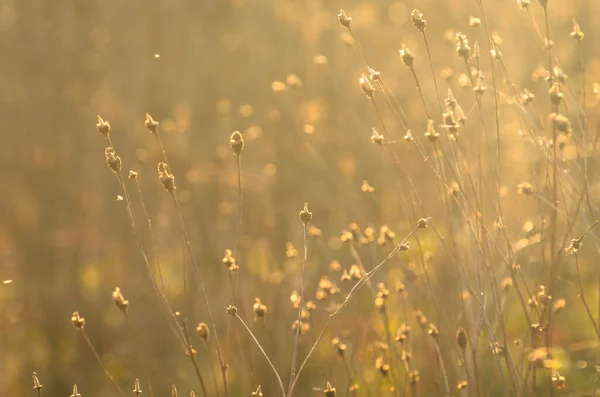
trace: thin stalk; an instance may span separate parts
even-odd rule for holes
[[[303,222],[303,238],[304,252],[302,272],[302,280],[300,300],[300,304],[298,308],[298,312],[296,326],[296,331],[294,341],[292,360],[290,375],[290,381],[288,387],[288,396],[291,395],[292,386],[295,375],[296,364],[297,356],[297,350],[298,348],[300,331],[302,327],[301,324],[301,316],[304,303],[305,277],[305,273],[308,257],[308,235],[307,230],[308,222]]]
[[[585,308],[588,316],[594,328],[597,337],[600,341],[600,332],[598,326],[585,297],[585,296],[580,270],[578,258],[578,254],[575,252],[575,262],[578,280],[578,284],[580,291],[580,297]]]
[[[109,372],[95,348],[93,344],[87,334],[84,328],[80,328],[81,332],[85,340],[93,354],[98,363],[103,370],[105,374],[110,381],[118,391],[121,396],[126,397],[127,396]]]

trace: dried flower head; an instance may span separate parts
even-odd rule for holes
[[[548,92],[550,99],[552,104],[555,109],[561,104],[564,98],[564,96],[561,91],[559,83],[555,81],[551,86]]]
[[[112,298],[118,308],[124,312],[128,311],[129,301],[124,298],[119,287],[116,287],[114,291],[112,293]]]
[[[377,128],[372,128],[372,134],[371,139],[373,143],[381,146],[384,140],[384,136],[380,134],[379,133],[376,129]]]
[[[233,305],[228,305],[226,309],[226,313],[232,316],[236,316],[238,311],[237,307]]]
[[[78,329],[80,330],[84,328],[85,324],[85,319],[82,317],[80,315],[78,311],[74,311],[72,315],[71,320],[76,329]]]
[[[108,166],[114,173],[119,173],[119,172],[121,168],[121,159],[115,153],[114,149],[111,147],[107,147],[105,150],[105,159]]]
[[[173,192],[176,188],[174,175],[169,172],[167,164],[164,162],[160,162],[157,167],[158,173],[158,177],[160,182],[168,192]]]
[[[427,130],[424,135],[429,140],[434,143],[438,141],[439,137],[439,132],[438,134],[435,130],[435,124],[434,120],[428,120]]]
[[[572,129],[570,120],[565,116],[561,114],[551,113],[550,118],[553,124],[557,131],[563,133],[567,135],[571,135],[572,133]]]
[[[340,9],[340,13],[338,15],[338,19],[340,23],[342,26],[348,28],[346,29],[350,29],[352,18],[347,15],[343,9]]]
[[[457,389],[460,390],[466,389],[468,385],[468,382],[466,381],[462,381],[457,384]]]
[[[559,390],[562,390],[566,388],[566,381],[565,377],[561,376],[557,371],[554,371],[554,374],[553,374],[551,379],[556,385]]]
[[[230,249],[226,249],[224,253],[224,255],[222,259],[222,263],[227,267],[229,271],[236,272],[239,268],[239,266],[238,266],[231,250]]]
[[[140,384],[139,379],[136,378],[134,383],[134,387],[133,392],[136,396],[140,396],[138,395],[142,393],[142,392]]]
[[[574,39],[578,41],[581,41],[584,37],[584,33],[582,32],[580,27],[577,21],[574,18],[573,23],[573,30],[570,34],[570,36]]]
[[[456,51],[458,56],[467,60],[470,58],[471,49],[466,35],[461,32],[457,32],[455,35],[457,43],[456,46]]]
[[[231,134],[230,139],[230,147],[234,154],[238,156],[241,155],[242,152],[244,148],[244,140],[241,133],[239,131],[235,131]]]
[[[401,57],[404,64],[408,67],[412,68],[415,57],[414,56],[408,47],[404,44],[402,44],[402,48],[399,51]]]
[[[311,213],[308,209],[308,205],[306,202],[302,211],[300,211],[299,216],[301,221],[306,225],[311,222],[312,218],[312,211]]]
[[[327,397],[336,397],[336,389],[332,387],[331,383],[328,380],[326,389],[324,391],[324,395]]]
[[[519,6],[522,10],[528,10],[530,5],[530,0],[517,0],[517,2]]]
[[[578,252],[581,248],[583,244],[582,245],[581,239],[572,239],[570,244],[565,250],[566,252],[570,254],[574,254]]]
[[[131,180],[135,180],[138,176],[138,172],[134,171],[135,170],[130,170],[128,176],[129,179]]]
[[[469,16],[469,22],[468,22],[470,27],[479,27],[481,24],[481,19],[474,16]]]
[[[409,376],[410,382],[412,385],[416,385],[419,382],[420,378],[420,374],[418,370],[412,370],[414,371],[410,371]]]
[[[81,397],[81,394],[78,392],[78,388],[76,384],[74,384],[72,394],[70,397]]]
[[[209,340],[210,335],[210,331],[206,323],[202,322],[201,322],[197,325],[196,329],[196,333],[197,331],[199,337],[205,341]]]
[[[263,397],[263,394],[261,390],[261,385],[259,385],[255,391],[251,393],[251,397]]]
[[[529,196],[533,194],[534,190],[533,191],[533,187],[530,183],[526,182],[523,182],[517,185],[517,187],[518,193],[523,195],[525,196]]]
[[[370,79],[363,73],[361,77],[359,79],[359,85],[361,89],[369,99],[373,99],[374,97],[375,89],[373,85],[371,83]]]
[[[151,115],[147,113],[146,114],[146,118],[144,124],[149,131],[154,135],[158,134],[159,123],[153,119]]]
[[[380,356],[376,358],[375,367],[379,372],[382,376],[387,376],[389,372],[390,368],[390,366],[384,362],[384,358]]]
[[[98,121],[96,125],[97,131],[103,135],[104,136],[108,138],[110,134],[111,127],[108,121],[103,120],[101,116],[99,115],[98,114],[97,119]]]
[[[419,31],[423,33],[425,31],[426,25],[426,19],[425,21],[424,16],[418,9],[414,9],[411,13],[411,18],[412,22],[414,25]]]
[[[256,297],[255,302],[253,306],[253,310],[255,317],[255,321],[259,319],[260,319],[264,318],[268,311],[267,306],[263,304],[260,298]]]
[[[39,391],[40,390],[44,387],[43,386],[40,382],[38,376],[36,372],[33,372],[33,387],[34,389]]]
[[[294,309],[298,309],[301,303],[301,298],[299,293],[295,290],[293,290],[290,296],[290,301]]]

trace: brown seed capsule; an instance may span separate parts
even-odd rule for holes
[[[150,114],[146,113],[146,118],[144,123],[146,127],[152,134],[156,135],[158,134],[158,130],[159,124],[158,122],[154,120]]]
[[[342,26],[347,28],[350,29],[352,18],[348,16],[347,15],[343,9],[340,9],[340,13],[338,15],[338,19],[340,23]]]
[[[120,171],[121,167],[121,161],[120,157],[116,156],[114,149],[111,147],[107,147],[105,150],[105,159],[108,166],[114,173],[118,173]]]
[[[226,309],[226,313],[232,316],[233,316],[237,315],[237,311],[238,311],[237,307],[233,306],[234,305],[229,305]]]
[[[411,13],[411,18],[412,22],[417,29],[421,32],[424,32],[426,27],[426,21],[423,17],[425,16],[417,9],[414,9]]]
[[[97,131],[103,135],[103,136],[107,137],[111,134],[110,133],[111,128],[109,122],[102,119],[102,118],[99,114],[97,117],[98,121],[96,125]]]
[[[242,135],[239,131],[235,131],[231,134],[230,139],[230,146],[234,154],[238,156],[241,155],[242,152],[244,148],[244,141]]]
[[[200,322],[196,328],[196,332],[197,332],[199,337],[204,340],[206,341],[209,339],[210,335],[210,331],[206,323],[202,322]]]
[[[129,179],[133,180],[137,178],[138,177],[138,173],[136,171],[132,170],[130,170],[128,176]]]
[[[312,218],[312,212],[309,211],[307,205],[309,204],[305,203],[302,211],[300,211],[299,216],[300,220],[306,225],[311,222]]]
[[[176,188],[175,182],[175,177],[168,170],[168,165],[164,162],[160,162],[158,165],[158,176],[159,180],[166,190],[170,192],[174,191]]]
[[[75,328],[80,330],[84,328],[85,324],[85,320],[84,318],[80,316],[79,312],[75,311],[77,312],[73,312],[71,319],[72,322],[75,327]]]
[[[267,313],[267,306],[262,303],[260,298],[256,297],[255,302],[253,306],[253,311],[255,316],[255,320],[259,319],[264,318]]]
[[[328,397],[336,397],[336,389],[332,387],[331,383],[328,380],[326,389],[324,391],[325,396]]]
[[[460,348],[464,350],[465,349],[466,349],[468,343],[467,336],[466,332],[464,328],[460,327],[457,331],[456,338],[457,343]]]

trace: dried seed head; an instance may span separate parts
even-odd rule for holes
[[[361,191],[367,193],[373,193],[375,189],[373,188],[375,187],[371,186],[367,180],[363,180],[361,183]]]
[[[390,366],[384,362],[383,356],[382,358],[381,356],[376,358],[375,367],[377,369],[382,376],[387,376],[389,372],[390,368]]]
[[[462,381],[457,384],[457,389],[460,390],[466,389],[468,385],[468,382],[466,381]]]
[[[158,165],[158,176],[159,180],[164,187],[167,191],[172,192],[176,189],[175,181],[175,177],[168,170],[168,165],[164,162],[160,162]]]
[[[264,318],[268,311],[267,306],[262,303],[260,298],[256,297],[255,302],[253,306],[253,310],[255,317],[255,321],[259,319],[260,319]]]
[[[159,123],[153,119],[151,115],[147,113],[146,114],[146,118],[144,124],[149,131],[154,135],[158,134]]]
[[[340,13],[338,15],[338,19],[340,23],[342,26],[347,28],[350,29],[352,18],[348,16],[347,15],[343,9],[340,9]]]
[[[409,373],[410,384],[415,385],[419,382],[420,378],[420,374],[418,370],[414,370]]]
[[[439,134],[435,130],[435,124],[434,120],[428,120],[427,130],[424,135],[424,136],[432,142],[435,143],[437,142],[439,138]]]
[[[558,108],[558,107],[564,99],[564,95],[562,93],[560,89],[560,85],[556,82],[554,82],[550,88],[548,92],[548,93],[550,97],[553,108]]]
[[[550,118],[554,126],[557,130],[559,132],[563,133],[567,135],[571,135],[572,133],[572,129],[570,120],[565,116],[561,114],[551,113]]]
[[[114,149],[111,147],[107,147],[105,150],[105,159],[108,166],[114,173],[118,173],[120,171],[121,167],[121,161],[120,157],[116,156]]]
[[[474,16],[469,16],[469,26],[472,27],[479,27],[481,24],[481,19]]]
[[[328,380],[326,389],[324,391],[324,395],[327,397],[336,397],[336,389],[332,387],[331,383]]]
[[[428,227],[429,222],[429,218],[420,218],[418,221],[418,228],[423,229]]]
[[[43,386],[40,382],[39,380],[36,372],[33,372],[33,387],[34,389],[39,391],[40,390],[44,387]]]
[[[528,196],[532,195],[534,191],[532,185],[526,182],[523,182],[517,185],[517,187],[518,193],[524,195],[524,196]]]
[[[418,9],[414,9],[411,14],[411,19],[414,25],[420,32],[424,32],[426,27],[426,19],[425,21],[424,16]]]
[[[556,313],[560,312],[561,310],[565,308],[566,304],[566,300],[562,298],[560,299],[558,299],[553,305],[553,312]]]
[[[142,391],[140,385],[139,379],[135,379],[133,393],[137,396],[142,393]]]
[[[78,388],[76,384],[74,384],[73,389],[73,391],[71,397],[81,397],[81,395],[78,391]]]
[[[513,281],[512,278],[508,277],[506,277],[501,281],[501,285],[502,289],[506,291],[506,290],[510,289],[513,285]]]
[[[570,36],[574,39],[578,41],[581,41],[584,37],[584,33],[582,32],[580,27],[577,21],[574,18],[573,23],[573,30],[570,34]]]
[[[534,101],[535,97],[536,96],[532,93],[526,88],[525,88],[523,93],[521,95],[521,99],[523,104],[526,105]]]
[[[486,89],[484,82],[485,80],[483,75],[484,74],[480,71],[477,76],[477,78],[475,86],[474,85],[473,90],[477,95],[479,97],[480,97],[485,93]]]
[[[466,332],[464,328],[460,327],[457,331],[456,338],[457,343],[459,347],[463,350],[465,350],[467,346],[468,341]]]
[[[529,10],[530,0],[517,0],[517,2],[519,6],[522,10]]]
[[[566,388],[566,381],[565,377],[561,376],[557,371],[554,371],[554,373],[551,378],[551,379],[556,385],[559,390],[562,390]]]
[[[240,156],[244,148],[244,141],[242,135],[239,131],[235,131],[231,134],[230,139],[230,147],[235,155]]]
[[[554,66],[552,70],[553,77],[563,84],[567,84],[568,80],[568,76],[562,69],[557,66]]]
[[[295,290],[293,290],[290,296],[290,301],[294,309],[298,309],[300,306],[301,302],[301,298],[299,293]]]
[[[428,321],[427,317],[419,310],[418,309],[415,313],[415,317],[420,326],[423,328],[427,325]]]
[[[543,8],[546,8],[548,3],[548,0],[538,0],[540,4]]]
[[[130,170],[128,176],[129,179],[134,180],[138,177],[138,172],[134,171],[135,170]]]
[[[350,268],[349,273],[350,277],[354,280],[360,280],[363,276],[359,266],[355,264],[353,264]]]
[[[114,291],[112,293],[112,298],[115,303],[119,309],[120,309],[124,312],[127,312],[129,304],[129,301],[124,298],[119,287],[116,287]]]
[[[206,323],[202,322],[201,322],[197,325],[196,329],[196,333],[197,331],[199,337],[204,340],[206,341],[209,339],[210,335],[210,331]]]
[[[431,322],[428,326],[428,335],[435,339],[436,338],[438,337],[439,333],[439,331],[437,327],[432,323]]]
[[[384,140],[384,136],[380,134],[379,133],[376,128],[372,128],[372,134],[371,139],[373,143],[381,146]]]
[[[296,89],[301,88],[303,83],[299,76],[295,74],[291,73],[286,76],[286,82],[289,87]]]
[[[236,263],[236,261],[231,250],[230,249],[226,249],[224,253],[224,255],[222,259],[222,263],[227,266],[228,270],[233,272],[238,271],[239,267]]]
[[[178,392],[176,387],[174,386],[176,385],[172,385],[172,397],[178,397]]]
[[[303,210],[300,211],[299,216],[301,221],[306,225],[311,222],[312,218],[312,212],[309,211],[307,205],[309,204],[305,203],[304,206]]]
[[[369,74],[370,81],[371,80],[376,81],[380,80],[380,76],[381,76],[380,72],[375,70],[370,67],[368,68]]]
[[[261,390],[261,386],[259,385],[255,391],[251,393],[251,397],[263,397],[263,394]]]
[[[226,307],[226,313],[232,316],[236,316],[238,310],[236,306],[230,305]]]
[[[97,117],[98,121],[96,125],[97,131],[106,137],[109,137],[111,128],[109,122],[102,119],[102,118],[99,114]]]
[[[467,60],[469,59],[471,51],[468,40],[466,35],[461,32],[457,32],[455,35],[457,43],[456,46],[456,51],[458,56]]]
[[[581,248],[583,244],[582,245],[581,239],[572,239],[570,244],[565,250],[567,253],[572,254],[577,253]]]
[[[79,312],[75,311],[72,315],[71,320],[76,329],[81,330],[84,328],[85,324],[85,320],[84,318],[80,316]]]
[[[371,83],[369,77],[368,79],[364,73],[363,73],[359,80],[359,85],[361,89],[369,99],[373,99],[374,97],[375,90],[374,86]]]
[[[413,63],[415,58],[414,56],[408,47],[404,44],[403,43],[402,47],[399,52],[403,62],[407,67],[413,67]]]

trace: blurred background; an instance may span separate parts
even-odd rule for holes
[[[38,372],[46,395],[68,396],[76,382],[83,396],[117,395],[81,335],[74,328],[69,318],[76,309],[86,318],[86,331],[107,368],[127,392],[148,372],[155,395],[167,395],[174,383],[184,395],[198,388],[193,369],[170,331],[133,238],[119,184],[103,159],[105,141],[95,128],[97,114],[112,124],[112,138],[125,172],[136,169],[155,230],[167,294],[174,309],[183,312],[191,326],[207,319],[193,278],[184,270],[187,257],[173,203],[157,179],[156,164],[163,158],[159,145],[143,124],[146,111],[160,122],[161,134],[176,180],[183,213],[223,340],[228,321],[224,308],[230,301],[228,273],[221,261],[224,249],[236,247],[238,215],[236,160],[229,147],[229,135],[235,130],[242,131],[246,144],[242,157],[244,222],[238,278],[238,305],[287,382],[293,337],[290,327],[296,315],[289,302],[290,291],[299,288],[302,245],[302,227],[297,215],[307,201],[323,237],[311,240],[307,295],[313,299],[317,281],[336,259],[345,267],[355,262],[338,238],[351,221],[377,229],[385,223],[403,237],[422,213],[406,214],[398,202],[398,181],[395,170],[370,141],[371,127],[379,127],[378,117],[356,83],[366,67],[354,40],[336,19],[340,8],[345,9],[372,65],[380,71],[407,112],[415,135],[425,132],[426,120],[411,76],[397,53],[403,43],[411,47],[430,109],[436,109],[436,99],[421,37],[410,21],[410,12],[417,6],[424,14],[442,97],[450,86],[467,112],[475,108],[470,90],[464,88],[464,66],[455,53],[454,31],[464,31],[472,41],[487,42],[483,27],[469,26],[469,16],[480,16],[475,0],[364,1],[310,0],[178,0],[82,1],[0,0],[0,117],[2,121],[0,233],[0,325],[0,395],[33,395],[31,373]],[[547,62],[543,46],[529,15],[513,1],[486,0],[490,22],[515,83],[542,97],[542,113],[547,113],[546,86],[538,70]],[[586,35],[582,44],[586,55],[589,113],[594,113],[592,82],[600,80],[600,32],[597,27],[600,1],[577,0],[551,3],[549,15],[557,57],[576,88],[582,86],[577,44],[568,36],[575,17]],[[500,181],[507,189],[507,228],[517,241],[523,222],[536,217],[535,208],[515,193],[517,184],[532,177],[527,151],[517,133],[518,125],[509,111],[503,113],[502,133],[507,146],[503,163],[510,166]],[[271,395],[277,392],[269,368],[236,322],[229,351],[246,352],[231,365],[232,395],[249,395],[260,383]],[[387,108],[383,113],[391,134],[399,139],[396,149],[432,217],[439,213],[435,180],[417,151],[401,142],[403,133]],[[344,371],[327,339],[299,382],[299,395],[319,395],[327,380],[343,379]],[[594,357],[594,333],[582,315],[579,306],[568,322],[556,325],[561,344],[583,346],[571,354]],[[433,233],[427,233],[421,242],[435,257],[432,275],[438,296],[444,298],[444,280],[453,279]],[[355,307],[335,328],[342,335],[347,328],[369,337],[369,304]],[[116,285],[130,301],[131,328],[110,299]],[[270,310],[263,325],[252,323],[252,304],[258,295]],[[151,246],[134,185],[128,182],[144,241]],[[417,297],[428,295],[400,269],[390,275],[404,280]],[[568,301],[577,302],[577,289],[566,277],[562,289]],[[206,349],[196,340],[199,362],[210,380]],[[592,284],[597,273],[583,253],[582,265]],[[543,27],[543,14],[535,1],[530,13]],[[376,190],[371,196],[360,189],[364,179]],[[318,314],[312,334],[321,328],[326,314]],[[597,293],[594,285],[588,297],[596,309]],[[302,342],[299,354],[304,357],[309,345]],[[384,258],[385,249],[372,257]]]

